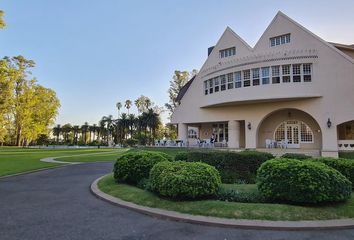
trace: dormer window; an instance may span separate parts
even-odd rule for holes
[[[272,47],[285,44],[290,43],[290,33],[288,34],[282,35],[270,38],[270,46]]]
[[[219,51],[220,58],[223,58],[233,56],[236,54],[236,47],[234,47],[225,49]]]

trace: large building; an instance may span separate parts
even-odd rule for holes
[[[250,46],[228,27],[215,46],[208,49],[208,57],[198,74],[189,81],[182,89],[178,97],[180,104],[173,113],[171,122],[178,125],[178,139],[188,142],[188,137],[192,132],[198,139],[210,139],[212,135],[218,144],[233,149],[245,148],[250,149],[259,149],[277,147],[285,147],[289,149],[311,150],[316,151],[323,156],[338,156],[338,150],[354,150],[354,45],[348,45],[326,42],[281,12],[279,12],[272,21],[254,47]]]

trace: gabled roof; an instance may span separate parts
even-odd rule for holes
[[[178,94],[176,98],[176,101],[179,102],[180,102],[183,97],[194,80],[196,76],[195,74],[181,89]]]

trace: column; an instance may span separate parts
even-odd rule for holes
[[[240,146],[240,123],[239,121],[231,120],[228,123],[228,147],[231,148],[239,148]]]
[[[178,140],[183,140],[183,143],[187,143],[188,132],[188,128],[187,124],[183,123],[179,123],[178,126]]]
[[[338,158],[338,142],[337,129],[336,124],[333,124],[332,122],[332,126],[330,128],[325,124],[321,126],[322,130],[322,147],[321,156],[326,157],[333,157]]]
[[[247,121],[246,119],[245,124],[245,136],[246,140],[245,144],[246,149],[256,149],[257,145],[257,133],[256,128],[257,130],[257,125],[253,122]]]

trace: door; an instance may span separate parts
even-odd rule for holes
[[[299,128],[300,130],[299,124],[286,124],[286,133],[285,140],[286,138],[288,143],[287,147],[290,148],[300,148],[299,139]]]

